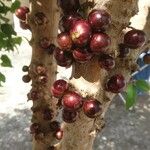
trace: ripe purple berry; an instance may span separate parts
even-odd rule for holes
[[[92,10],[89,15],[88,18],[88,20],[91,26],[94,31],[101,31],[99,30],[103,29],[109,25],[111,21],[111,17],[109,13],[108,13],[104,10]]]
[[[94,118],[102,111],[101,104],[100,102],[94,99],[89,99],[85,101],[84,100],[83,106],[83,110],[86,116],[88,116],[90,118]]]
[[[82,104],[82,97],[77,93],[72,91],[68,91],[63,97],[62,99],[62,103],[64,107],[65,108],[71,111],[74,111],[80,108]]]
[[[57,39],[57,41],[62,50],[70,50],[70,49],[72,46],[72,41],[69,34],[65,32],[61,32],[63,33],[58,34]]]
[[[100,67],[105,69],[109,71],[110,70],[114,68],[115,66],[115,62],[114,58],[107,54],[104,54],[100,56],[99,59],[99,63]]]
[[[60,79],[60,80],[55,81],[51,89],[52,95],[58,98],[62,97],[64,93],[68,88],[68,83],[64,80]]]
[[[134,29],[135,30],[132,30],[128,32],[124,35],[124,43],[130,48],[134,49],[142,47],[144,45],[146,41],[146,36],[144,32],[143,31]]]
[[[90,47],[92,52],[98,54],[99,54],[106,51],[110,45],[111,44],[111,40],[109,36],[107,34],[103,33],[97,33],[93,35],[90,42]]]
[[[88,61],[92,58],[93,54],[87,51],[86,49],[76,48],[73,52],[73,56],[76,61],[82,63],[84,63]]]
[[[113,93],[118,93],[122,91],[125,86],[126,82],[125,84],[125,77],[124,79],[123,75],[119,74],[115,74],[117,75],[114,75],[107,81],[106,86],[106,90],[107,90]]]
[[[70,35],[74,44],[80,47],[82,47],[86,45],[90,39],[91,33],[91,28],[89,24],[86,20],[79,20],[75,22],[73,26],[72,26],[70,31]]]

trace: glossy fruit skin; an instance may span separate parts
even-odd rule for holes
[[[47,108],[43,110],[43,119],[46,120],[51,120],[53,117],[53,111],[51,109]]]
[[[18,8],[15,13],[16,16],[21,20],[25,21],[26,19],[26,14],[29,13],[29,8],[25,6]]]
[[[79,0],[57,0],[57,2],[58,6],[62,9],[63,13],[68,14],[70,12],[75,12],[80,8],[80,4]]]
[[[64,93],[68,88],[68,83],[64,80],[60,79],[60,80],[55,81],[51,89],[52,95],[56,97],[57,98],[58,98],[62,97]]]
[[[22,69],[23,72],[28,72],[29,71],[29,67],[27,66],[23,66]]]
[[[30,132],[31,134],[35,134],[39,133],[40,129],[40,125],[37,123],[33,123],[30,127]]]
[[[103,52],[106,52],[111,43],[111,39],[110,38],[107,34],[103,33],[95,33],[97,34],[93,34],[93,35],[90,42],[90,47],[92,52],[96,54],[99,54]]]
[[[30,24],[28,24],[25,22],[21,20],[18,22],[20,23],[20,27],[24,30],[28,30],[29,29],[30,30],[31,29],[29,25]]]
[[[27,74],[28,75],[24,75],[22,78],[22,79],[25,83],[29,83],[31,81],[31,77]]]
[[[86,49],[77,48],[73,50],[73,56],[76,61],[82,63],[86,63],[87,62],[92,58],[93,54],[87,51],[89,50]]]
[[[70,67],[73,62],[73,58],[71,54],[72,53],[70,53],[66,51],[64,51],[58,48],[56,48],[54,52],[54,58],[55,58],[58,65],[64,67]]]
[[[115,66],[115,62],[114,58],[107,54],[102,54],[99,58],[99,64],[101,68],[105,68],[104,69],[109,71],[110,70],[114,68]]]
[[[63,32],[59,34],[58,34],[57,38],[57,42],[63,51],[64,50],[70,50],[70,49],[72,46],[72,41],[69,34],[67,32]]]
[[[54,133],[55,136],[57,140],[61,140],[63,137],[63,130],[60,129]]]
[[[72,26],[70,31],[70,35],[74,44],[79,47],[82,47],[86,45],[90,39],[91,35],[91,28],[89,24],[86,20],[79,20],[75,22],[73,26]]]
[[[77,116],[77,112],[75,111],[70,111],[66,109],[63,109],[62,113],[62,117],[63,121],[65,121],[67,123],[72,123],[76,121]]]
[[[124,43],[130,48],[134,49],[142,47],[145,43],[146,41],[146,36],[144,32],[140,30],[133,29],[133,30],[128,31],[124,36]]]
[[[115,74],[117,75],[114,75],[111,77],[110,78],[107,82],[106,85],[106,90],[107,90],[113,93],[118,93],[122,91],[126,84],[125,81],[125,77],[124,79],[123,75],[119,74]]]
[[[143,58],[144,63],[146,64],[150,64],[150,54],[146,54]]]
[[[111,17],[109,13],[104,10],[92,10],[89,15],[88,18],[88,22],[89,22],[91,26],[94,31],[100,31],[108,26],[111,22]]]
[[[67,109],[71,111],[74,111],[80,108],[82,104],[82,97],[77,93],[73,91],[69,91],[66,93],[65,94],[62,99],[62,105],[63,105],[65,109]]]
[[[82,19],[82,17],[77,13],[70,13],[67,15],[63,16],[59,22],[59,29],[62,31],[69,32],[71,28],[75,23],[76,21]]]
[[[119,52],[120,52],[119,56],[120,58],[124,58],[124,57],[128,56],[129,52],[130,52],[130,48],[126,45],[122,43],[120,44],[119,45]]]
[[[58,131],[60,128],[60,123],[57,121],[52,121],[49,126],[50,127],[50,131]]]
[[[83,106],[83,110],[84,114],[90,118],[94,118],[102,111],[101,104],[100,102],[94,99],[89,99],[85,101],[84,100]]]

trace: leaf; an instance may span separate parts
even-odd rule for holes
[[[19,2],[21,1],[16,0],[12,3],[11,8],[11,12],[13,12],[14,13],[17,8],[19,8],[21,3]]]
[[[6,82],[6,79],[4,75],[0,72],[0,86],[2,86],[1,82]]]
[[[4,2],[0,1],[0,13],[3,14],[7,14],[8,11],[10,11],[10,8],[3,3]]]
[[[16,38],[12,38],[12,41],[13,45],[17,45],[15,44],[20,45],[22,41],[22,38],[20,37],[14,37]]]
[[[136,101],[137,93],[136,88],[133,84],[129,84],[127,87],[126,98],[126,109],[128,109],[134,105]]]
[[[150,91],[150,84],[144,80],[137,80],[135,83],[135,85],[138,89],[143,91],[146,92]]]
[[[1,28],[2,32],[6,34],[7,36],[16,35],[16,33],[13,28],[12,25],[8,24],[1,24]]]
[[[1,58],[2,61],[1,66],[6,67],[12,67],[11,61],[8,57],[7,55],[2,55]]]

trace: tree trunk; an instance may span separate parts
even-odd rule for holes
[[[56,65],[52,55],[48,55],[48,53],[42,48],[38,45],[42,37],[49,39],[50,43],[55,43],[56,38],[57,34],[59,17],[59,13],[58,9],[56,5],[56,1],[52,0],[48,0],[44,1],[40,0],[31,0],[31,12],[28,18],[32,31],[32,37],[31,44],[33,51],[31,63],[30,68],[30,75],[32,78],[32,90],[38,90],[40,94],[39,100],[33,102],[33,114],[32,123],[39,123],[41,127],[41,132],[38,134],[33,134],[33,150],[46,150],[52,145],[56,144],[56,148],[56,149],[61,150],[92,150],[94,140],[98,132],[101,131],[104,126],[104,116],[113,98],[117,94],[113,94],[110,92],[105,91],[104,86],[105,83],[109,77],[117,73],[123,74],[126,79],[126,82],[128,82],[130,78],[131,72],[137,69],[136,61],[138,56],[142,51],[150,45],[148,43],[141,48],[143,49],[137,49],[130,52],[130,56],[126,58],[122,59],[118,58],[118,45],[122,42],[122,38],[124,34],[129,28],[125,29],[129,26],[131,17],[137,14],[138,10],[138,0],[95,0],[95,6],[91,9],[100,8],[107,10],[111,14],[112,22],[110,26],[106,32],[111,38],[112,43],[108,53],[115,57],[116,64],[115,68],[108,72],[101,68],[99,66],[97,57],[95,57],[87,63],[83,64],[78,63],[74,63],[72,77],[69,82],[74,90],[78,92],[84,97],[92,97],[99,100],[102,104],[102,113],[94,119],[90,119],[84,115],[82,110],[80,110],[78,117],[75,123],[70,124],[64,123],[63,124],[64,135],[62,140],[58,144],[52,134],[49,130],[49,123],[56,118],[58,111],[57,105],[57,100],[52,97],[49,91],[51,86],[56,78]],[[47,83],[43,85],[44,84],[39,83],[39,77],[36,73],[36,67],[41,63],[47,70]],[[43,25],[37,25],[35,22],[35,14],[38,12],[43,12],[47,18]],[[48,107],[53,113],[53,117],[49,120],[44,120],[42,111]],[[142,27],[149,34],[148,37],[149,39],[150,32],[149,28],[150,24],[148,20]],[[131,25],[138,29],[140,27],[133,23]],[[81,0],[81,4],[87,1],[85,0]],[[135,17],[138,19],[139,14]],[[143,8],[139,11],[143,10]],[[148,10],[146,13],[148,14]]]
[[[56,64],[54,60],[53,59],[53,55],[50,54],[52,49],[44,48],[41,47],[40,43],[43,39],[44,38],[46,39],[48,43],[55,44],[56,42],[56,38],[58,30],[59,11],[58,10],[57,6],[56,1],[50,0],[42,1],[44,0],[31,0],[30,2],[30,6],[31,12],[28,17],[28,19],[32,32],[32,38],[30,42],[33,51],[32,52],[32,58],[30,68],[30,75],[32,79],[32,87],[31,92],[33,91],[37,91],[39,96],[38,95],[38,99],[33,101],[33,105],[32,110],[33,112],[32,123],[38,123],[40,126],[40,132],[35,134],[33,134],[33,150],[44,150],[48,149],[48,147],[54,144],[56,140],[53,136],[53,133],[50,132],[49,127],[49,123],[54,120],[55,120],[57,113],[57,100],[53,98],[50,92],[50,89],[52,85],[56,78],[57,70]],[[46,69],[46,76],[44,73],[44,77],[46,77],[46,83],[43,78],[42,75],[38,74],[36,70],[38,66],[43,66],[44,69]],[[38,16],[42,11],[42,17]],[[46,119],[44,115],[48,115]],[[47,111],[49,112],[44,112]]]

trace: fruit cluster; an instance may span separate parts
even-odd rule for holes
[[[107,54],[104,54],[105,53],[107,53],[107,51],[111,43],[111,39],[110,38],[104,31],[109,25],[111,21],[111,18],[109,14],[104,10],[94,10],[89,13],[88,18],[89,19],[84,19],[78,12],[72,11],[67,14],[64,11],[64,17],[63,15],[59,23],[59,27],[61,31],[62,32],[58,34],[57,39],[58,44],[60,48],[57,48],[54,52],[54,56],[57,62],[57,64],[63,67],[69,67],[72,63],[74,60],[80,63],[85,63],[91,59],[94,55],[100,55],[99,64],[104,68],[109,69],[114,67],[114,61],[112,57]],[[102,58],[103,53],[108,60],[106,60],[102,59]],[[63,5],[60,5],[62,8],[63,10]]]
[[[27,22],[27,15],[29,12],[29,8],[25,6],[21,6],[23,7],[19,7],[16,11],[15,14],[19,19],[20,27],[25,30],[29,29],[30,31],[30,27],[29,24]]]
[[[99,114],[100,114],[102,110],[101,103],[96,100],[97,99],[89,98],[84,98],[79,94],[77,92],[71,91],[69,89],[69,85],[65,80],[59,79],[61,80],[56,80],[51,88],[51,92],[54,97],[61,99],[62,104],[63,108],[62,115],[63,120],[68,123],[72,123],[72,122],[76,121],[77,116],[79,109],[80,111],[81,107],[84,113],[84,114],[90,118],[94,118]]]

